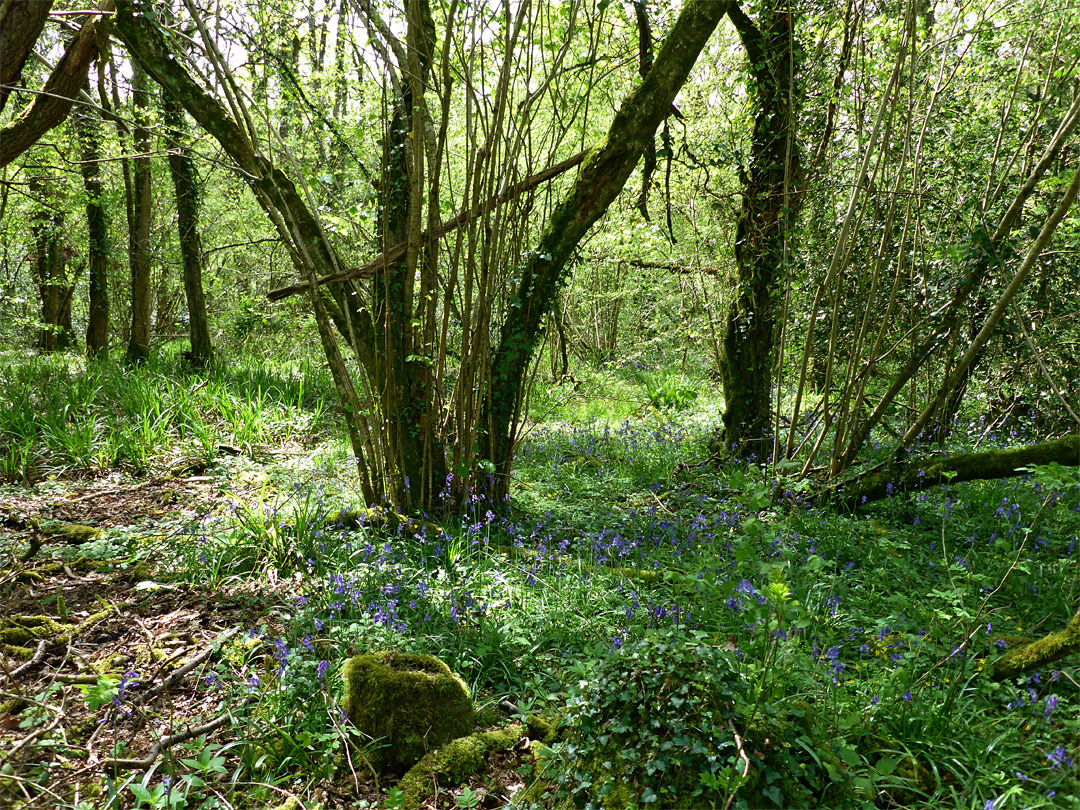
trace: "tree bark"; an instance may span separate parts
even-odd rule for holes
[[[493,375],[487,404],[480,424],[485,432],[481,440],[482,457],[493,464],[495,478],[492,495],[500,500],[507,491],[515,441],[516,422],[522,405],[525,371],[539,343],[540,327],[568,273],[568,259],[591,227],[617,197],[670,108],[700,53],[731,4],[706,0],[691,0],[684,5],[647,75],[617,110],[604,142],[593,149],[585,160],[573,188],[555,208],[535,249],[528,256],[520,281],[511,299],[492,363]]]
[[[90,15],[75,38],[67,47],[43,89],[17,117],[0,130],[0,168],[8,164],[38,141],[50,130],[58,125],[67,117],[76,96],[86,82],[89,69],[98,55],[97,37],[99,33],[96,24],[98,13],[113,10],[113,0],[101,0],[98,11]]]
[[[0,3],[0,113],[4,109],[10,92],[20,79],[26,62],[43,29],[51,9],[53,0],[10,0]]]
[[[203,265],[201,239],[198,226],[199,194],[197,171],[188,147],[182,140],[184,129],[183,113],[180,106],[170,94],[165,93],[162,98],[164,118],[169,140],[169,163],[177,204],[179,239],[183,263],[183,278],[189,319],[190,361],[199,368],[207,366],[213,361],[213,349],[209,330],[202,276]]]
[[[740,457],[764,457],[771,442],[768,436],[771,419],[771,393],[778,287],[784,271],[787,231],[795,219],[798,196],[791,193],[800,165],[795,137],[796,95],[792,84],[796,66],[792,63],[795,48],[790,10],[774,2],[763,8],[757,25],[736,5],[730,9],[731,18],[747,52],[758,108],[752,135],[749,166],[740,172],[742,181],[742,206],[737,226],[735,244],[737,291],[727,316],[720,365],[725,401],[723,445]]]
[[[149,357],[151,302],[150,279],[150,232],[152,216],[152,191],[150,158],[149,103],[149,90],[146,72],[134,62],[133,81],[133,141],[136,154],[132,159],[133,215],[129,224],[129,258],[131,281],[131,328],[125,360],[129,363],[142,363]]]
[[[1006,478],[1021,475],[1023,467],[1056,463],[1065,466],[1080,466],[1080,435],[1070,435],[1058,439],[1022,448],[917,460],[900,469],[885,469],[845,483],[839,490],[841,504],[853,508],[902,492],[917,491],[948,483]]]
[[[86,210],[89,240],[88,264],[89,268],[89,305],[86,344],[88,358],[102,360],[108,357],[108,336],[109,310],[107,269],[109,253],[109,218],[103,195],[100,160],[101,153],[99,121],[88,111],[75,115],[74,122],[81,145],[81,168],[86,196]]]

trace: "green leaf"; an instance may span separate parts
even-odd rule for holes
[[[898,761],[888,756],[884,756],[879,760],[875,766],[877,772],[883,776],[888,776],[894,772],[899,765]]]
[[[862,761],[857,752],[851,749],[841,745],[836,745],[835,750],[839,758],[848,765],[853,768],[861,766]]]

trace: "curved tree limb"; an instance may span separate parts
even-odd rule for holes
[[[514,442],[511,429],[520,411],[525,371],[539,341],[540,328],[568,271],[569,259],[585,235],[618,196],[663,119],[670,114],[673,102],[709,38],[732,4],[724,1],[692,0],[684,5],[646,76],[618,109],[603,142],[588,153],[573,187],[553,210],[537,246],[528,254],[517,289],[511,296],[507,316],[490,366],[495,372],[482,423],[487,428],[482,455],[494,464],[501,481],[507,481]]]
[[[0,2],[0,112],[4,109],[9,94],[19,80],[26,62],[34,46],[42,31],[52,6],[52,0],[8,0],[8,2]]]
[[[90,67],[99,54],[97,15],[112,12],[115,0],[101,0],[97,12],[92,12],[55,67],[44,88],[16,118],[0,130],[0,167],[5,166],[28,149],[67,117],[76,97],[86,82]]]

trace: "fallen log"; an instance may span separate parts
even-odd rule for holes
[[[1021,475],[1025,467],[1055,463],[1065,466],[1080,466],[1080,434],[1073,434],[1058,439],[1020,448],[916,460],[899,467],[889,467],[840,484],[832,493],[842,505],[852,508],[902,492],[917,491],[948,483],[1006,478]]]
[[[1040,639],[1017,646],[1009,650],[993,664],[992,675],[995,680],[1007,680],[1080,652],[1080,609],[1063,630],[1049,634]]]

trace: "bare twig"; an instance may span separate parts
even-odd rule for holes
[[[238,632],[238,628],[230,628],[217,637],[210,645],[168,676],[157,686],[140,695],[133,704],[137,706],[143,705],[164,691],[166,691],[181,680],[194,669],[211,657],[223,643],[233,637]]]
[[[232,714],[230,713],[218,717],[209,722],[160,739],[150,749],[147,755],[141,759],[116,759],[108,760],[104,763],[107,768],[129,770],[148,770],[156,761],[163,751],[188,740],[211,732],[225,725],[231,720]]]
[[[40,662],[44,657],[45,651],[47,647],[47,640],[40,640],[34,654],[29,660],[9,672],[0,672],[0,678],[13,681],[25,672]],[[4,668],[6,671],[6,662]]]
[[[744,749],[743,741],[729,718],[728,725],[734,737],[736,744],[739,756],[743,763],[743,768],[742,779],[745,780],[749,774],[750,764],[749,758]],[[741,784],[730,793],[724,806],[723,810],[728,810],[733,802]]]

